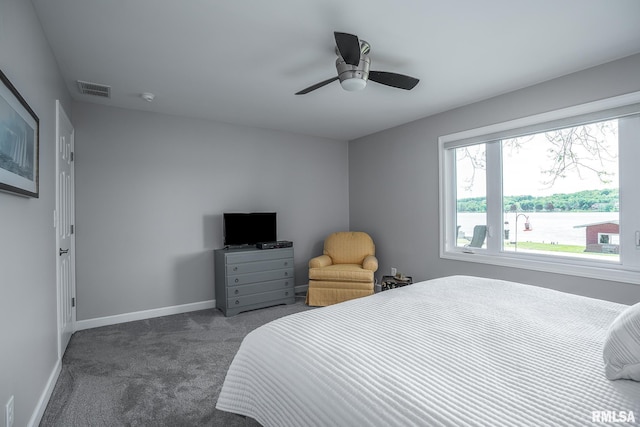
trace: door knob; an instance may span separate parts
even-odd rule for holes
[[[64,250],[61,248],[59,248],[59,256],[63,256],[61,255],[66,254],[69,252],[69,249]]]

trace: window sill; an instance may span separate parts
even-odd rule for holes
[[[617,263],[611,263],[601,262],[596,265],[592,262],[586,262],[572,258],[566,258],[566,263],[554,257],[554,261],[547,260],[548,256],[538,256],[531,254],[520,254],[516,256],[506,253],[502,253],[498,256],[492,255],[481,249],[470,252],[466,249],[462,249],[454,251],[441,251],[440,258],[468,262],[472,262],[507,267],[554,273],[573,276],[635,284],[640,284],[640,271],[624,269]]]

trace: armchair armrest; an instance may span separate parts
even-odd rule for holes
[[[317,257],[312,258],[309,262],[309,268],[312,268],[325,267],[333,264],[332,258],[327,255],[322,255]]]
[[[378,267],[378,261],[376,257],[372,255],[368,255],[363,261],[363,269],[370,270],[374,272],[377,271]]]

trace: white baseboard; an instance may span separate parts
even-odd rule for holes
[[[55,364],[53,370],[41,395],[37,405],[27,425],[29,427],[36,427],[39,425],[55,386],[62,368],[62,363],[61,359],[58,359]]]
[[[208,309],[215,308],[215,300],[210,300],[199,302],[160,308],[116,315],[84,320],[76,321],[75,326],[76,331],[94,328],[128,322],[147,319],[169,315]]]

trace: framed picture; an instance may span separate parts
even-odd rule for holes
[[[0,71],[0,117],[0,190],[35,198],[39,197],[39,119],[5,75]]]

